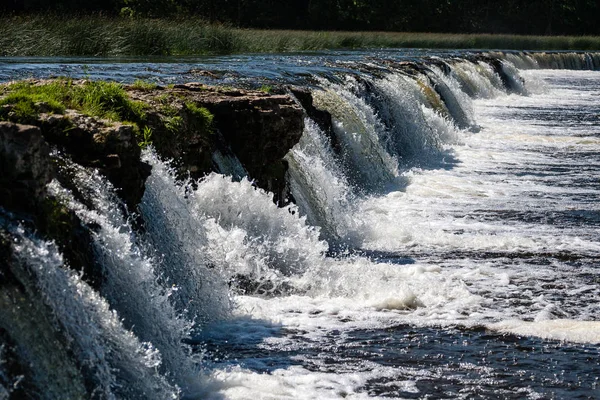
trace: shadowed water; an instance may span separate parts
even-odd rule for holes
[[[184,397],[213,399],[418,398],[598,398],[600,369],[600,230],[600,72],[535,69],[562,59],[554,55],[508,54],[498,65],[463,52],[378,52],[373,54],[354,52],[189,59],[119,64],[109,60],[4,60],[0,65],[0,80],[56,75],[113,79],[126,82],[139,78],[165,83],[193,80],[258,86],[264,82],[310,83],[316,105],[333,114],[333,136],[328,136],[308,117],[303,138],[287,155],[290,186],[297,205],[277,209],[268,193],[255,189],[249,179],[212,174],[199,182],[177,182],[169,166],[149,149],[143,157],[154,167],[140,210],[145,229],[137,233],[119,210],[114,194],[98,174],[78,169],[78,185],[91,193],[98,210],[89,210],[53,182],[53,190],[69,200],[71,208],[100,227],[95,236],[97,251],[107,271],[108,285],[87,298],[109,303],[122,319],[118,328],[153,345],[157,376],[150,375],[173,397],[181,387]],[[563,55],[563,65],[595,67],[593,56]],[[116,372],[100,385],[110,394],[129,375]],[[416,68],[397,63],[427,58],[433,65]],[[53,269],[62,264],[55,248],[51,247]],[[239,176],[244,170],[234,158],[228,161]],[[214,76],[189,72],[195,68],[210,70]],[[38,258],[26,258],[25,263],[46,265]],[[131,397],[144,391],[132,384]],[[56,316],[67,315],[56,305]]]

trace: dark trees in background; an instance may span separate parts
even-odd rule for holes
[[[0,0],[0,9],[4,13],[25,13],[48,12],[80,14],[85,13],[100,13],[136,17],[178,17],[195,15],[213,22],[221,22],[243,27],[262,28],[334,30],[371,30],[467,33],[487,33],[600,35],[600,0],[594,0],[279,0]]]

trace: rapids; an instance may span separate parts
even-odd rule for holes
[[[309,85],[316,106],[332,114],[332,134],[327,134],[307,115],[302,140],[287,154],[288,179],[295,204],[277,208],[271,194],[256,188],[234,155],[214,154],[213,158],[221,174],[214,173],[197,182],[177,180],[169,162],[147,149],[143,159],[153,167],[137,216],[130,216],[102,175],[62,159],[62,167],[78,188],[76,194],[54,180],[49,189],[94,228],[94,252],[106,278],[98,292],[65,266],[59,250],[9,213],[0,213],[0,223],[14,236],[15,267],[30,299],[22,300],[8,289],[1,292],[0,328],[19,340],[16,347],[32,349],[21,357],[31,366],[33,386],[49,388],[33,395],[42,398],[81,398],[91,387],[95,398],[299,399],[370,398],[595,398],[600,396],[600,116],[600,58],[598,54],[552,53],[397,53],[382,50],[376,54],[344,53],[325,55],[261,56],[206,60],[211,69],[225,71],[222,83],[248,84],[252,80]],[[189,78],[187,70],[198,61],[180,60],[171,65],[157,61],[156,65],[95,63],[85,70],[92,77],[131,80],[145,68],[161,70],[153,77],[162,84]],[[69,69],[76,76],[82,61],[68,60],[39,64],[26,60],[0,62],[0,79],[13,79],[23,72],[40,77]],[[9,398],[19,383],[4,358],[10,344],[0,342],[0,398]],[[250,59],[237,75],[230,71]]]

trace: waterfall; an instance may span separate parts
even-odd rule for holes
[[[27,217],[15,216],[0,208],[0,251],[0,260],[8,259],[0,274],[0,399],[22,396],[47,399],[158,399],[203,398],[236,386],[235,380],[221,382],[214,376],[242,376],[245,368],[266,381],[287,374],[309,375],[327,369],[328,358],[302,359],[304,345],[320,357],[323,344],[344,352],[356,345],[363,351],[378,328],[382,336],[407,329],[406,338],[422,327],[473,328],[474,336],[482,326],[497,332],[549,337],[552,329],[597,327],[597,323],[583,324],[553,303],[559,292],[570,293],[569,305],[597,290],[591,268],[558,285],[548,281],[563,272],[553,270],[597,261],[597,237],[579,226],[597,224],[596,190],[574,173],[562,179],[529,167],[528,162],[562,171],[564,166],[553,162],[559,154],[585,166],[598,147],[597,132],[581,135],[591,118],[564,113],[576,134],[507,132],[490,125],[515,107],[512,102],[518,98],[528,114],[519,123],[538,112],[538,94],[530,78],[535,72],[554,79],[553,71],[526,71],[521,78],[520,69],[570,68],[600,70],[600,55],[588,53],[495,52],[424,58],[424,62],[372,60],[343,66],[311,78],[309,90],[317,110],[331,116],[331,131],[325,131],[306,112],[302,137],[284,158],[293,204],[278,208],[269,192],[259,189],[227,144],[219,142],[212,156],[215,171],[198,180],[180,180],[169,162],[148,147],[141,158],[153,168],[137,211],[129,212],[107,179],[94,169],[84,168],[54,152],[59,176],[46,187],[50,196],[76,214],[90,232],[100,281],[95,287],[84,273],[73,271],[59,245],[41,237]],[[235,346],[223,339],[220,350],[210,349],[211,329],[224,331],[238,324],[234,331],[218,334],[236,336]],[[532,199],[533,216],[525,215],[516,193]],[[236,346],[248,338],[239,359],[251,352],[256,359],[237,364]],[[569,221],[558,238],[552,231],[562,218]],[[571,181],[579,198],[566,199]],[[334,396],[346,397],[342,378]],[[524,175],[531,192],[518,192]],[[342,367],[355,368],[369,366],[353,360]],[[540,264],[546,269],[529,274],[528,266]],[[371,381],[352,386],[357,393]],[[595,332],[581,342],[598,340]],[[236,395],[250,397],[241,387]],[[395,371],[390,379],[405,379]],[[279,385],[294,384],[293,377]],[[530,292],[519,298],[522,287]]]
[[[85,223],[99,225],[98,231],[94,233],[94,242],[96,257],[103,270],[105,280],[101,289],[101,294],[118,313],[125,326],[133,331],[141,341],[149,343],[160,352],[162,362],[155,365],[175,384],[190,392],[194,384],[196,367],[189,347],[182,342],[189,337],[192,326],[191,322],[181,315],[182,311],[174,308],[170,298],[177,287],[162,286],[159,273],[156,268],[157,261],[146,251],[122,213],[122,207],[108,182],[96,172],[90,171],[66,161],[65,172],[70,174],[77,187],[92,205],[91,209],[77,200],[75,196],[55,182],[49,185],[50,193],[68,204]]]
[[[501,79],[494,71],[490,65],[481,61],[472,62],[467,60],[458,60],[454,62],[450,68],[450,76],[459,83],[461,91],[472,98],[493,98],[503,94],[503,88]]]
[[[493,52],[491,56],[507,60],[519,69],[561,69],[584,70],[600,70],[600,53],[584,52],[509,52],[505,53]]]
[[[490,97],[506,91],[501,78],[493,68],[484,62],[463,61],[446,65],[445,72],[435,65],[428,68],[426,73],[409,74],[400,69],[389,72],[380,77],[361,77],[347,76],[340,81],[332,82],[322,79],[319,87],[313,90],[314,103],[332,114],[336,145],[308,118],[302,139],[290,152],[286,158],[290,165],[289,176],[292,194],[300,210],[310,224],[321,228],[322,236],[333,246],[344,245],[359,249],[366,229],[359,215],[355,215],[356,205],[363,196],[403,187],[408,179],[401,174],[414,166],[439,166],[453,159],[444,149],[448,145],[460,141],[458,130],[476,130],[470,97]],[[520,82],[520,77],[507,62],[506,70],[511,82]]]
[[[172,172],[154,153],[148,152],[145,158],[154,168],[142,206],[148,233],[163,256],[164,273],[179,285],[187,306],[192,307],[199,302],[210,305],[198,310],[195,316],[205,320],[224,315],[223,309],[228,292],[225,283],[249,285],[246,289],[273,291],[279,289],[288,277],[301,274],[311,265],[321,259],[327,248],[327,243],[318,239],[319,231],[307,225],[304,218],[300,218],[296,206],[278,207],[272,202],[269,194],[255,187],[246,179],[236,182],[229,177],[213,174],[196,183],[198,189],[185,191],[186,185],[177,183]]]
[[[402,74],[392,73],[383,78],[374,81],[373,85],[379,96],[377,103],[378,115],[386,121],[387,129],[382,132],[383,140],[390,152],[403,162],[419,157],[424,156],[428,153],[439,149],[443,139],[427,122],[427,118],[422,108],[426,105],[434,109],[441,115],[449,116],[448,111],[439,96],[425,80],[413,79]]]
[[[291,189],[296,204],[307,217],[307,221],[310,225],[321,227],[321,234],[331,244],[341,243],[355,247],[361,247],[356,234],[361,228],[360,220],[356,218],[351,218],[352,200],[356,196],[335,156],[329,140],[315,123],[307,118],[305,122],[305,129],[301,141],[285,156],[289,164],[289,177]]]
[[[227,281],[213,267],[213,262],[203,249],[209,243],[202,216],[195,213],[190,204],[189,198],[192,194],[192,188],[185,183],[176,182],[174,171],[165,163],[161,162],[153,152],[148,151],[144,158],[154,169],[146,184],[146,190],[139,209],[145,222],[145,237],[153,246],[157,254],[159,272],[167,287],[175,285],[176,289],[171,296],[178,309],[186,314],[189,319],[201,324],[228,315],[230,307]]]
[[[15,239],[12,246],[16,258],[11,266],[13,272],[24,288],[26,296],[13,290],[3,291],[0,298],[2,326],[9,327],[10,336],[25,343],[18,343],[18,347],[24,350],[28,366],[33,369],[32,373],[36,386],[43,390],[39,397],[52,399],[79,398],[85,397],[84,385],[88,386],[89,392],[100,398],[165,399],[178,397],[179,389],[157,373],[156,369],[162,362],[160,352],[149,342],[142,342],[132,333],[124,328],[119,315],[111,309],[108,302],[85,283],[78,274],[63,267],[62,257],[54,244],[45,242],[26,232],[22,227],[8,224],[8,229]],[[70,358],[71,354],[76,355],[76,363]],[[3,227],[7,225],[3,219]]]
[[[323,82],[324,90],[313,91],[315,105],[329,111],[334,118],[334,132],[341,146],[341,159],[349,180],[356,190],[372,192],[381,191],[398,176],[397,165],[397,160],[386,151],[379,138],[379,133],[385,129],[372,108],[364,99],[357,96],[353,91],[358,84],[355,78],[346,75],[346,81],[342,84]]]

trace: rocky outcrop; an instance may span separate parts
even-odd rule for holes
[[[300,87],[291,87],[290,91],[302,106],[307,114],[317,125],[328,138],[332,148],[338,155],[342,153],[342,146],[333,128],[333,120],[330,112],[315,107],[313,95],[309,89]]]
[[[213,87],[192,83],[168,88],[125,88],[130,99],[144,103],[144,117],[135,124],[116,122],[86,115],[79,111],[68,109],[59,115],[55,108],[36,103],[37,112],[27,119],[33,125],[24,125],[0,121],[0,208],[16,214],[47,238],[56,242],[70,267],[84,272],[87,282],[98,289],[103,281],[102,271],[95,265],[91,237],[94,227],[87,226],[65,205],[47,193],[46,186],[54,177],[86,205],[85,196],[80,196],[67,169],[61,167],[61,158],[51,154],[51,147],[81,166],[96,168],[109,179],[132,212],[143,196],[145,180],[150,175],[150,167],[140,160],[141,152],[138,142],[148,135],[161,155],[174,160],[182,177],[200,178],[214,170],[221,173],[217,153],[235,157],[257,186],[273,193],[275,203],[284,204],[291,198],[286,180],[287,164],[284,160],[285,155],[300,139],[304,126],[304,109],[292,96],[237,89]],[[330,126],[331,116],[313,107],[310,92],[297,90],[296,96],[324,127]],[[45,85],[46,81],[34,81],[32,85]],[[86,85],[84,80],[73,85]]]
[[[282,203],[287,196],[285,155],[299,140],[303,130],[303,109],[289,96],[229,89],[209,88],[202,85],[188,84],[172,88],[128,89],[132,99],[144,101],[144,112],[135,123],[122,123],[90,116],[66,107],[49,106],[29,97],[24,121],[32,125],[0,121],[0,398],[80,398],[97,397],[96,376],[90,362],[73,357],[72,337],[53,313],[55,309],[44,296],[36,274],[40,263],[26,261],[28,252],[18,247],[27,236],[55,242],[62,257],[61,267],[82,272],[82,279],[100,293],[104,284],[104,269],[98,263],[93,240],[94,231],[100,228],[91,223],[83,222],[64,200],[53,196],[47,185],[54,179],[71,191],[75,198],[93,210],[94,204],[89,193],[77,185],[82,181],[74,178],[82,168],[95,168],[110,180],[130,211],[134,211],[143,194],[150,167],[141,161],[140,141],[152,140],[163,156],[176,159],[182,174],[198,178],[219,168],[213,156],[217,153],[235,156],[257,185],[275,193],[275,200]],[[273,292],[276,288],[267,281],[253,287],[251,282],[238,284],[246,290]],[[0,119],[10,119],[17,116],[18,104],[1,105]],[[5,92],[0,86],[0,100]]]
[[[216,127],[222,134],[246,170],[259,186],[275,194],[277,201],[284,201],[287,195],[285,176],[288,167],[283,158],[287,153],[300,139],[304,126],[302,109],[295,104],[288,96],[282,95],[267,96],[260,93],[245,93],[233,96],[221,97],[212,97],[210,101],[203,103],[215,116]]]
[[[42,135],[41,131],[38,127],[14,124],[6,122],[0,122],[0,204],[10,209],[21,211],[33,211],[39,203],[39,199],[45,196],[46,186],[52,178],[50,167],[49,147]]]
[[[58,173],[51,159],[49,142],[61,149],[81,165],[98,167],[103,171],[131,206],[135,206],[143,194],[144,182],[151,169],[140,161],[140,151],[135,140],[132,127],[118,124],[107,126],[90,118],[72,112],[65,115],[41,115],[37,122],[39,126],[20,125],[8,122],[0,122],[0,205],[4,210],[18,214],[25,224],[29,224],[47,238],[56,242],[70,267],[84,273],[86,281],[94,287],[99,287],[103,279],[102,271],[95,265],[90,227],[86,226],[73,211],[46,192],[46,185],[55,177],[69,187],[67,180]]]
[[[49,239],[54,240],[60,248],[65,258],[71,267],[84,273],[88,282],[94,286],[98,286],[102,280],[102,273],[94,264],[91,234],[89,228],[85,226],[73,211],[47,193],[46,186],[57,175],[50,157],[50,147],[44,139],[41,128],[4,122],[0,122],[0,206],[6,211],[18,214],[26,225],[30,225]]]
[[[191,83],[175,86],[171,88],[157,88],[153,90],[140,90],[130,89],[130,96],[151,106],[147,113],[149,126],[152,130],[152,141],[161,155],[178,160],[180,169],[184,172],[189,172],[193,178],[198,178],[216,169],[212,159],[212,153],[225,143],[229,150],[236,156],[257,186],[274,193],[275,201],[282,204],[289,195],[285,177],[288,166],[283,159],[286,154],[299,140],[302,134],[304,125],[304,111],[289,95],[263,93],[259,91],[212,87],[201,84]],[[202,122],[197,112],[198,107],[209,111],[212,120],[210,126]],[[173,129],[173,121],[177,121],[178,126]],[[219,134],[223,140],[218,140]]]
[[[42,114],[38,120],[45,139],[51,144],[64,151],[77,163],[85,167],[91,167],[98,168],[116,188],[119,195],[131,209],[135,209],[144,194],[144,184],[151,171],[150,166],[140,160],[141,151],[137,143],[134,126],[86,116],[69,109],[64,115],[52,114]]]
[[[237,170],[244,170],[257,186],[273,193],[276,203],[284,204],[289,196],[289,190],[285,179],[287,167],[284,156],[300,140],[304,125],[304,109],[291,95],[211,86],[197,83],[182,84],[171,87],[157,87],[150,85],[134,85],[117,88],[113,85],[81,81],[51,80],[43,81],[27,81],[28,93],[41,93],[45,96],[52,90],[58,91],[57,97],[42,103],[34,97],[23,100],[24,104],[4,103],[0,108],[0,119],[29,123],[38,127],[46,141],[82,166],[97,168],[111,181],[126,204],[133,210],[141,199],[150,168],[140,160],[139,142],[152,142],[161,156],[174,162],[182,177],[200,178],[213,171],[227,173],[219,164],[225,154],[229,160],[233,156],[241,165]],[[101,115],[108,115],[135,121],[126,123],[107,120],[83,114],[93,112],[82,100],[71,101],[64,91],[80,96],[84,94],[98,97],[93,101],[103,101]],[[320,123],[328,125],[330,118],[310,105],[310,92],[297,93]],[[116,97],[114,101],[97,94],[106,89]],[[25,109],[31,110],[30,114],[22,115]],[[6,87],[3,93],[10,93],[10,87]]]

